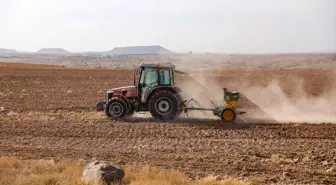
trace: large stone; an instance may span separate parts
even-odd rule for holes
[[[92,183],[93,185],[104,184],[110,185],[113,183],[119,183],[121,184],[125,174],[123,169],[120,166],[111,164],[105,161],[101,161],[95,160],[86,165],[83,172],[82,177],[82,181],[86,183]]]

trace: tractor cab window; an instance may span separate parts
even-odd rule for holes
[[[158,77],[157,70],[154,68],[144,68],[141,73],[140,84],[142,84],[143,87],[149,87],[147,86],[153,87],[158,85]]]
[[[171,85],[172,83],[172,79],[171,70],[166,69],[168,70],[166,70],[162,69],[159,71],[160,75],[160,85]]]

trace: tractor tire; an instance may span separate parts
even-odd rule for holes
[[[236,114],[234,110],[230,108],[226,108],[222,110],[220,115],[221,119],[225,121],[225,122],[229,122],[234,123],[236,118]]]
[[[165,121],[166,120],[171,120],[175,118],[179,113],[179,99],[174,93],[167,91],[160,91],[151,96],[149,103],[149,110],[152,116],[156,119]]]
[[[110,119],[117,120],[124,118],[127,112],[127,106],[125,102],[123,100],[119,99],[110,99],[107,103],[105,109],[105,113]]]

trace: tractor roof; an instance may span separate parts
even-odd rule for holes
[[[169,68],[174,69],[175,67],[175,65],[169,62],[158,62],[156,63],[144,63],[140,64],[140,66],[138,67],[143,68]]]

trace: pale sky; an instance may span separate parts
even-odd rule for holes
[[[117,47],[143,45],[159,45],[176,52],[186,52],[190,50],[196,52],[252,53],[283,52],[336,52],[336,0],[0,0],[0,48],[16,49],[23,51],[35,51],[44,47],[59,47],[73,52],[90,51],[106,51]]]

